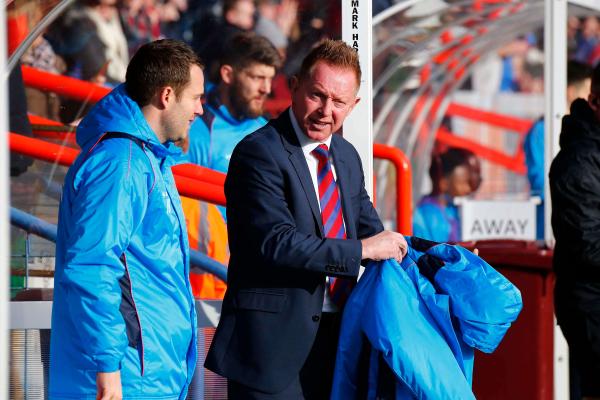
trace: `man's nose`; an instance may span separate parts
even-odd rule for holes
[[[320,109],[321,114],[325,116],[330,116],[332,113],[333,103],[331,99],[327,98],[322,101]]]
[[[194,111],[196,115],[203,115],[204,111],[203,106],[201,101],[198,101],[198,102]]]
[[[272,80],[270,79],[266,79],[262,81],[262,82],[259,89],[261,93],[266,95],[270,94],[272,86]]]

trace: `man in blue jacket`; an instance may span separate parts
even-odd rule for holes
[[[184,140],[195,117],[201,115],[204,78],[200,61],[188,45],[172,40],[162,40],[142,46],[129,63],[125,84],[116,88],[93,108],[77,129],[77,141],[82,150],[66,176],[59,214],[50,362],[50,397],[54,399],[149,399],[185,399],[196,363],[196,315],[188,278],[189,256],[185,223],[171,168],[179,149],[174,143]]]
[[[281,59],[277,51],[267,38],[251,33],[240,33],[235,35],[227,42],[220,59],[218,84],[207,91],[207,101],[205,105],[205,114],[194,122],[190,128],[188,157],[190,162],[225,173],[227,173],[229,162],[234,148],[244,137],[265,125],[267,121],[263,116],[265,102],[271,91],[271,84],[277,68],[281,67]]]

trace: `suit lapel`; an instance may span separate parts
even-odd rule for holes
[[[334,133],[331,143],[331,150],[337,178],[336,184],[337,183],[341,197],[342,202],[342,206],[347,238],[356,238],[356,229],[354,221],[354,217],[351,206],[350,189],[351,182],[348,174],[349,170],[345,164],[344,154],[340,151],[336,152],[338,148],[335,144],[338,139]]]
[[[284,147],[289,153],[289,159],[297,174],[311,209],[314,218],[320,232],[321,237],[323,237],[323,227],[320,209],[310,173],[301,147],[300,146],[289,117],[289,109],[286,109],[274,122],[274,126],[281,135]]]

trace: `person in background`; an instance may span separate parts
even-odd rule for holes
[[[221,58],[221,52],[227,47],[223,46],[236,34],[242,32],[248,32],[253,30],[255,23],[254,18],[256,10],[255,4],[253,0],[224,0],[222,10],[221,19],[215,20],[209,17],[205,18],[201,18],[194,24],[192,46],[206,64],[207,78],[211,83],[219,81],[219,66]]]
[[[357,52],[342,41],[324,40],[308,54],[299,73],[292,81],[292,105],[277,118],[241,141],[234,150],[225,187],[231,255],[228,273],[228,287],[223,303],[221,318],[205,363],[207,368],[227,378],[229,399],[324,399],[330,396],[339,330],[344,303],[356,280],[361,260],[402,259],[408,249],[403,235],[385,230],[366,192],[360,158],[352,145],[336,133],[359,100],[357,96],[361,75]]]
[[[552,227],[556,241],[553,258],[553,266],[556,276],[554,299],[556,318],[569,346],[570,388],[572,400],[600,399],[600,281],[600,65],[593,70],[591,82],[591,92],[586,99],[577,99],[571,104],[570,114],[563,117],[560,138],[560,150],[552,162],[549,174],[550,193],[552,202]]]
[[[124,5],[120,11],[120,15],[129,50],[133,54],[138,48],[144,44],[160,39],[162,35],[160,21],[160,13],[155,0],[125,0]]]
[[[185,139],[192,121],[203,112],[201,101],[204,89],[202,65],[193,50],[181,41],[161,40],[142,46],[134,56],[127,69],[125,84],[119,86],[101,100],[77,127],[77,142],[82,150],[66,175],[59,212],[56,251],[50,361],[50,399],[124,399],[157,398],[168,400],[184,399],[195,368],[197,353],[197,326],[195,305],[189,282],[189,251],[183,214],[171,168],[181,149],[173,144]]]
[[[439,242],[456,242],[461,240],[460,220],[458,210],[453,201],[455,197],[467,196],[476,191],[481,183],[480,164],[475,154],[468,150],[456,148],[450,148],[443,153],[434,155],[431,162],[429,173],[432,184],[432,192],[419,201],[413,217],[413,235],[422,238]]]
[[[281,58],[272,44],[264,37],[249,32],[235,34],[224,48],[221,58],[218,84],[209,91],[205,107],[205,113],[192,124],[190,130],[187,158],[189,162],[227,174],[230,159],[234,148],[245,136],[265,125],[267,121],[263,116],[265,101],[271,90],[271,82],[277,70],[281,65]],[[193,199],[183,198],[182,203],[187,222],[189,239],[191,248],[199,250],[223,264],[228,264],[229,256],[224,208]],[[193,270],[190,278],[195,296],[203,298],[223,298],[226,286],[224,282],[207,273]]]
[[[86,0],[86,5],[83,10],[84,14],[92,21],[95,27],[96,33],[102,44],[105,57],[107,61],[106,74],[107,83],[117,84],[124,81],[128,62],[129,62],[129,52],[127,42],[116,5],[116,0]]]
[[[192,163],[226,173],[234,146],[248,134],[265,125],[267,121],[263,116],[265,102],[271,91],[271,82],[282,61],[277,51],[267,38],[249,32],[235,34],[226,45],[220,59],[218,84],[208,92],[204,115],[193,123],[190,129],[188,152],[188,160]]]
[[[537,214],[536,219],[537,223],[536,232],[537,239],[543,239],[545,219],[544,214],[545,160],[544,135],[544,118],[542,117],[535,122],[526,135],[523,143],[523,147],[527,169],[527,176],[530,186],[530,192],[532,196],[538,196],[541,200],[541,204],[538,205],[536,211]],[[578,98],[586,98],[590,92],[592,68],[586,64],[572,60],[567,63],[567,74],[566,109],[568,109],[573,101]]]

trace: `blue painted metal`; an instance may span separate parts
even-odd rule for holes
[[[20,228],[26,231],[37,235],[52,242],[56,242],[57,232],[57,227],[54,225],[34,216],[11,206],[10,214],[11,224]],[[227,282],[227,270],[225,266],[202,253],[191,249],[190,254],[190,262],[192,266],[214,275],[225,282]]]

